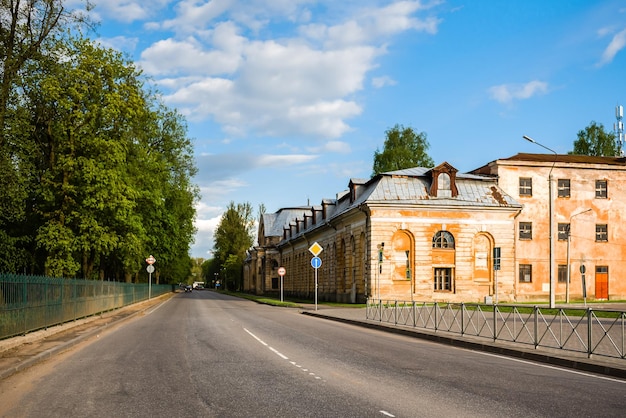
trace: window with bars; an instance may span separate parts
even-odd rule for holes
[[[434,268],[434,291],[452,291],[452,268]]]
[[[559,223],[558,226],[558,240],[562,241],[566,241],[568,239],[570,224],[568,223]]]
[[[595,197],[598,198],[607,198],[608,196],[608,189],[607,180],[596,180],[595,187],[596,191],[595,192]]]
[[[557,183],[558,195],[559,198],[566,198],[570,197],[570,179],[558,179]]]
[[[608,225],[606,224],[596,224],[596,242],[608,242]]]
[[[519,195],[522,196],[532,196],[532,178],[519,178]]]
[[[558,265],[558,269],[557,274],[559,284],[560,283],[566,283],[567,281],[567,265]]]
[[[532,222],[520,222],[519,225],[519,239],[522,240],[531,240],[532,238]]]

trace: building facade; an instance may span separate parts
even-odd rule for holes
[[[362,302],[368,297],[399,300],[473,302],[489,299],[499,302],[547,301],[552,286],[556,302],[583,300],[626,300],[626,281],[621,275],[626,269],[626,159],[622,157],[598,157],[544,154],[518,154],[512,157],[493,161],[467,174],[461,174],[446,162],[432,169],[416,168],[384,173],[367,180],[351,179],[347,190],[317,206],[284,208],[272,214],[264,214],[259,222],[258,245],[250,250],[244,270],[244,289],[258,294],[283,292],[287,295],[312,298],[316,291],[321,301]],[[319,269],[312,268],[309,247],[316,242],[323,247]],[[277,274],[281,265],[287,271],[282,277]],[[494,251],[500,256],[496,267]]]
[[[599,157],[545,154],[519,154],[509,158],[497,160],[473,171],[473,174],[494,176],[503,190],[523,205],[523,210],[516,220],[514,265],[516,273],[515,288],[516,301],[546,300],[549,293],[551,275],[557,303],[587,298],[597,300],[617,300],[626,298],[626,281],[623,274],[626,269],[626,159],[622,157]]]
[[[516,219],[522,211],[522,205],[499,187],[495,175],[461,174],[451,165],[444,163],[432,169],[416,168],[380,174],[370,179],[351,179],[347,190],[337,195],[335,199],[324,199],[319,206],[284,208],[272,214],[264,214],[259,221],[258,240],[259,245],[250,250],[244,270],[244,289],[258,294],[283,292],[287,296],[312,298],[316,293],[320,300],[347,302],[363,302],[369,297],[384,299],[430,301],[476,302],[491,298],[501,301],[513,301],[515,297],[516,276],[515,263]],[[318,269],[312,268],[309,248],[316,242],[324,249],[319,255],[322,263]],[[494,252],[496,248],[501,258],[500,269],[494,268]],[[283,277],[278,274],[279,267],[286,269]]]

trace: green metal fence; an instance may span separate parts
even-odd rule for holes
[[[138,302],[173,291],[171,285],[158,285],[123,283],[117,282],[54,278],[35,276],[0,274],[0,339],[22,334],[109,311]]]

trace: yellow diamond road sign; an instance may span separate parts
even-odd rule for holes
[[[313,255],[317,257],[323,250],[322,246],[321,246],[317,242],[313,243],[309,249],[309,250]]]

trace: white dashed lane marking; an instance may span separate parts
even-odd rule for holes
[[[288,360],[290,359],[279,351],[272,347],[254,334],[250,331],[248,329],[244,328],[246,332],[260,343],[265,346],[271,351],[277,355],[284,360]],[[311,372],[306,368],[294,361],[289,361],[290,364],[296,367],[301,369],[302,371],[307,372],[309,376],[313,377],[318,380],[321,380],[321,377],[316,375],[315,373]]]

